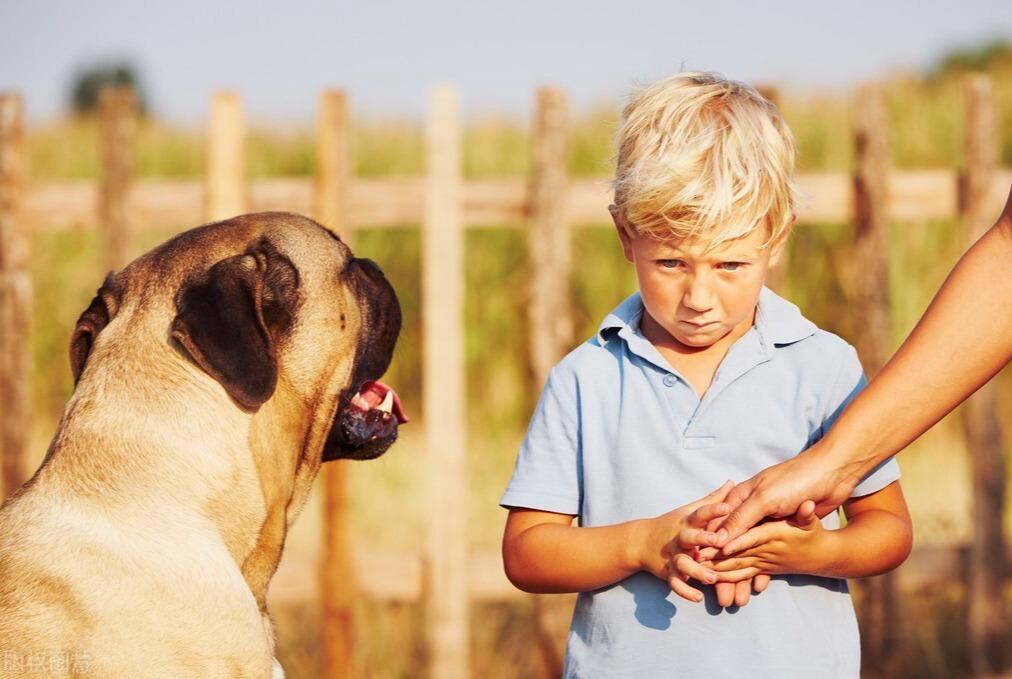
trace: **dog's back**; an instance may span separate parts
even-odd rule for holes
[[[81,525],[90,519],[69,510],[65,499],[54,501],[52,493],[40,494],[37,488],[26,488],[0,508],[0,678],[41,670],[48,676],[157,677],[270,677],[272,657],[265,642],[261,616],[239,573],[209,573],[206,550],[191,562],[193,570],[185,572],[149,546],[129,541],[135,548],[126,553],[108,553],[88,538],[92,530]],[[178,555],[187,553],[184,545],[179,545]]]

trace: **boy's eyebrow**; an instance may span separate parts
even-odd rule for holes
[[[740,251],[720,252],[716,253],[712,252],[708,252],[698,256],[691,255],[682,251],[675,246],[671,246],[661,245],[653,254],[655,259],[689,259],[707,261],[753,261],[758,258],[759,250],[751,250],[748,252]]]

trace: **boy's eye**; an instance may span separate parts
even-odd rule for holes
[[[730,271],[735,271],[739,270],[745,266],[745,262],[723,262],[719,265],[723,270]]]
[[[673,269],[677,268],[683,264],[682,260],[678,259],[661,259],[657,260],[659,265],[663,268]]]

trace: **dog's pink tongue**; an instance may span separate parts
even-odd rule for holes
[[[393,388],[379,380],[365,383],[360,392],[360,396],[368,405],[370,409],[378,407],[384,400],[389,392],[392,394],[392,412],[397,419],[399,423],[408,423],[410,419],[403,409],[399,396]]]

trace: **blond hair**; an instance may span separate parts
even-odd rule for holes
[[[663,79],[635,93],[625,108],[616,136],[615,205],[630,230],[662,239],[702,238],[711,248],[748,234],[766,224],[769,228],[768,245],[785,233],[791,225],[798,192],[793,180],[795,148],[793,136],[774,105],[750,86],[709,72],[685,72]]]

